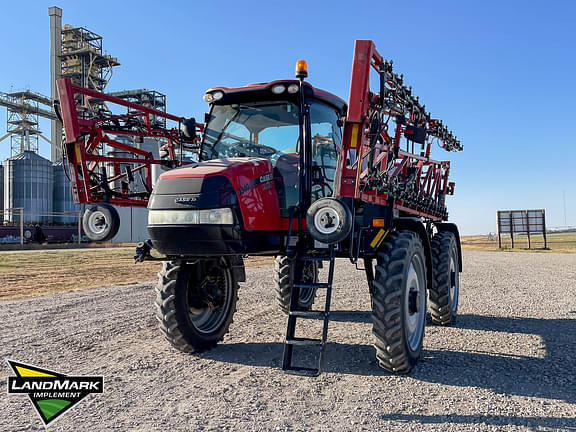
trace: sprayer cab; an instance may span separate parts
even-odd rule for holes
[[[285,245],[286,235],[291,210],[303,200],[310,202],[332,195],[337,161],[341,143],[341,120],[347,106],[344,101],[301,80],[286,80],[235,88],[216,87],[208,90],[203,98],[211,105],[206,120],[197,163],[162,174],[151,196],[149,204],[149,231],[155,249],[169,256],[236,255],[246,253],[280,253]],[[314,177],[307,188],[303,175],[310,177],[302,168],[303,151],[313,159]]]

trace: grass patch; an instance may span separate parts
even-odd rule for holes
[[[134,283],[156,280],[157,274],[161,267],[161,262],[146,262],[135,265],[133,260],[134,248],[113,249],[71,250],[28,252],[12,252],[0,253],[0,300],[29,297],[46,294],[51,294],[91,288]],[[271,264],[273,259],[269,257],[251,257],[245,260],[246,266],[255,266]]]
[[[466,250],[495,251],[517,252],[568,253],[576,253],[576,233],[573,232],[569,233],[551,233],[547,234],[547,249],[544,249],[544,240],[542,235],[531,235],[531,249],[528,249],[528,239],[526,235],[514,235],[514,249],[511,248],[511,238],[507,235],[502,237],[502,249],[498,249],[498,239],[497,235],[490,236],[486,235],[480,236],[467,236],[461,238],[462,248]]]

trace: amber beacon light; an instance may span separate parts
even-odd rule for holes
[[[305,60],[298,60],[296,64],[296,70],[295,77],[299,79],[303,79],[307,77],[308,76],[307,65]]]

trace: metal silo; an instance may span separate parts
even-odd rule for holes
[[[106,171],[108,179],[110,179],[126,172],[126,167],[134,168],[134,164],[122,163],[118,163],[106,162]],[[112,147],[106,154],[106,156],[114,158],[133,158],[136,156],[132,153],[124,150],[120,150]],[[134,144],[132,138],[128,136],[119,135],[119,136],[114,137],[114,140],[127,145],[133,146]],[[110,184],[110,188],[119,192],[122,188],[122,184],[129,180],[125,177],[122,178]],[[134,179],[137,180],[137,172]]]
[[[3,165],[0,164],[0,213],[4,208],[4,169]]]
[[[161,144],[158,140],[153,138],[145,137],[142,143],[138,145],[141,149],[152,153],[154,159],[160,159],[159,152],[159,148]],[[153,164],[151,168],[152,176],[152,184],[154,187],[159,176],[163,171],[162,166],[157,164]]]
[[[54,213],[59,213],[66,212],[71,214],[64,216],[54,216],[54,222],[59,223],[70,223],[77,222],[78,218],[77,213],[82,211],[83,206],[74,203],[72,192],[71,184],[66,171],[67,167],[64,166],[64,162],[61,160],[53,164],[53,209]],[[77,214],[72,214],[73,212]]]
[[[24,208],[24,222],[51,222],[52,217],[46,214],[53,212],[53,172],[52,163],[48,160],[31,151],[25,151],[20,154],[5,160],[4,169],[4,208]],[[19,214],[9,214],[4,217],[10,221],[19,221]]]

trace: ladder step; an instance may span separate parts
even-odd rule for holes
[[[288,315],[293,316],[305,318],[324,318],[329,315],[329,312],[321,311],[314,311],[310,310],[312,311],[290,311]]]
[[[302,275],[295,274],[292,287],[298,290],[303,289],[326,289],[326,296],[324,310],[300,310],[294,302],[295,298],[292,298],[287,325],[286,336],[284,344],[283,363],[282,369],[285,373],[302,376],[315,377],[320,375],[324,366],[324,360],[326,345],[328,324],[330,313],[330,307],[335,264],[335,246],[329,246],[329,254],[316,254],[312,251],[303,254],[297,257],[298,263],[303,264],[308,261],[314,261],[319,263],[318,267],[322,266],[324,262],[329,262],[328,279],[326,283],[313,282],[306,282],[302,281]],[[295,337],[298,318],[315,318],[323,321],[323,328],[321,338],[317,339],[302,337]],[[294,346],[306,346],[310,347],[314,346],[318,347],[317,364],[317,368],[297,366],[292,364],[294,350]],[[316,351],[315,348],[309,351]]]
[[[301,283],[297,284],[294,284],[295,287],[302,288],[308,288],[315,289],[313,288],[320,289],[326,289],[330,287],[330,284],[326,283]]]
[[[291,366],[283,369],[283,372],[289,374],[303,376],[315,377],[320,375],[321,374],[321,370],[315,368],[297,367]]]
[[[330,261],[332,257],[328,256],[314,256],[310,255],[308,256],[301,256],[299,259],[303,261]]]
[[[322,345],[322,340],[320,339],[306,338],[299,338],[295,337],[293,338],[287,338],[285,341],[286,344],[293,345],[303,345],[307,346],[314,345]]]

